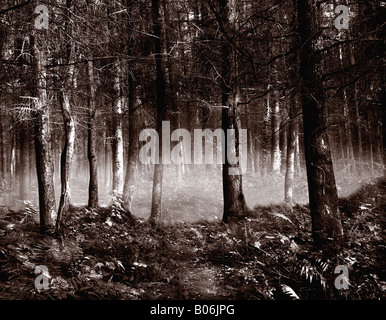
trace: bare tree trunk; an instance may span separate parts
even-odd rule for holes
[[[271,150],[271,143],[272,139],[271,128],[272,123],[271,121],[272,115],[271,108],[271,104],[270,93],[267,94],[266,103],[266,109],[264,114],[263,127],[262,141],[261,145],[262,149],[262,164],[261,171],[264,177],[271,169],[271,158],[270,154]],[[270,88],[270,86],[268,86],[268,91]]]
[[[356,133],[357,133],[356,137],[357,137],[356,151],[356,155],[357,165],[358,174],[361,175],[363,174],[363,155],[362,128],[362,124],[361,117],[359,112],[358,91],[358,87],[357,83],[355,83],[354,88],[354,97],[355,115]]]
[[[61,157],[61,193],[60,200],[57,217],[55,231],[57,234],[60,230],[63,215],[67,212],[69,206],[70,190],[69,178],[73,155],[75,142],[75,122],[72,116],[71,111],[70,103],[68,94],[63,90],[62,113],[64,125],[65,137],[65,141],[64,146]]]
[[[242,174],[237,175],[230,173],[230,169],[234,167],[229,162],[228,156],[229,154],[228,147],[229,149],[228,135],[224,134],[225,141],[222,145],[226,148],[223,151],[225,155],[225,162],[222,169],[223,187],[223,197],[224,201],[223,222],[228,223],[236,222],[241,217],[245,216],[247,212],[247,208],[242,186]],[[237,104],[238,98],[237,93],[235,99],[226,93],[223,94],[222,102],[224,106],[228,106],[230,108],[222,108],[222,128],[226,133],[228,129],[235,129],[235,148],[234,152],[237,158],[240,154],[240,144]],[[239,167],[241,164],[239,161]]]
[[[273,112],[272,120],[272,150],[271,154],[272,158],[271,162],[272,164],[272,173],[274,174],[278,174],[280,173],[281,161],[280,140],[280,107],[279,102],[280,101],[276,100]]]
[[[386,177],[386,112],[385,108],[381,108],[382,112],[382,149],[383,169],[383,176]],[[381,99],[382,105],[386,105],[386,97],[385,80],[384,78],[383,81]],[[385,74],[383,72],[383,76],[385,79]]]
[[[35,142],[37,175],[38,179],[39,201],[40,229],[42,233],[46,232],[53,225],[52,218],[56,213],[55,197],[53,179],[53,169],[51,149],[50,106],[49,105],[46,80],[47,74],[44,66],[47,60],[45,49],[45,45],[46,39],[40,34],[36,33],[32,39],[33,45],[33,53],[35,64],[36,86],[36,109],[34,113]]]
[[[261,173],[261,147],[260,136],[257,136],[253,141],[254,145],[255,159],[254,169],[258,177],[260,177]]]
[[[105,192],[107,193],[111,191],[111,170],[109,152],[109,148],[110,144],[109,139],[107,132],[109,125],[107,120],[105,120],[104,125],[105,130],[104,133],[104,178]]]
[[[113,196],[115,197],[119,197],[123,194],[124,174],[124,170],[123,163],[124,159],[123,152],[123,142],[122,119],[122,98],[121,93],[122,93],[120,81],[121,70],[120,61],[117,59],[114,63],[114,68],[115,80],[114,87],[116,94],[114,101],[113,111],[114,125],[114,129],[113,142],[114,146],[113,151]]]
[[[297,123],[297,130],[295,140],[295,174],[297,177],[300,176],[301,172],[300,157],[300,151],[299,134],[299,130],[300,132],[299,125],[299,121],[300,120],[296,119]]]
[[[252,134],[249,134],[248,137],[248,171],[251,173],[255,172],[255,156],[254,143],[253,139]],[[247,128],[251,128],[250,118],[248,116],[247,121]]]
[[[363,171],[363,155],[362,134],[362,130],[361,119],[359,111],[358,90],[358,83],[357,80],[354,84],[353,93],[354,106],[355,110],[356,138],[357,138],[355,151],[355,156],[357,164],[356,168],[359,175],[362,175]],[[353,50],[350,50],[349,55],[350,53],[350,60],[352,65],[355,65],[355,58]]]
[[[156,75],[157,97],[156,106],[157,110],[156,125],[156,129],[159,134],[162,132],[162,122],[166,114],[166,94],[165,71],[165,64],[163,56],[163,47],[162,28],[163,22],[161,14],[160,0],[152,0],[152,17],[154,41],[154,48],[156,68]],[[151,221],[156,223],[161,220],[162,208],[162,191],[163,169],[163,163],[162,165],[163,158],[161,150],[162,150],[162,139],[159,139],[159,147],[157,151],[159,154],[159,163],[154,165],[154,170],[152,194],[152,203],[150,219]]]
[[[98,191],[98,173],[97,164],[96,143],[95,120],[96,111],[95,104],[95,93],[96,91],[94,79],[94,68],[91,54],[88,54],[88,60],[87,69],[88,73],[89,87],[90,95],[88,99],[88,114],[87,131],[88,135],[87,144],[87,154],[89,165],[89,194],[88,205],[90,208],[94,208],[98,207],[99,198]]]
[[[295,174],[295,159],[296,143],[296,139],[298,128],[297,120],[295,117],[296,112],[295,112],[297,104],[297,99],[295,98],[291,103],[289,113],[289,117],[290,119],[288,127],[287,151],[286,162],[285,187],[284,198],[285,202],[292,204],[293,202],[293,182]]]
[[[1,165],[0,170],[1,168],[1,177],[2,185],[4,182],[4,186],[7,179],[7,159],[6,154],[7,156],[6,147],[6,134],[5,136],[6,125],[5,123],[6,117],[2,115],[1,117],[0,124],[0,141]]]
[[[138,135],[136,123],[136,115],[135,110],[137,106],[136,105],[137,94],[136,89],[136,85],[134,81],[133,76],[129,75],[128,86],[129,88],[128,99],[129,117],[128,115],[129,129],[129,136],[128,157],[126,174],[124,184],[123,197],[122,195],[123,208],[128,211],[131,212],[132,201],[134,192],[135,184],[135,177],[136,159],[138,147]],[[129,64],[129,73],[130,69],[131,64]],[[131,51],[129,48],[129,54]]]
[[[223,153],[225,156],[225,161],[222,167],[223,191],[223,199],[224,203],[223,210],[223,222],[228,223],[233,223],[248,213],[242,186],[242,173],[236,174],[230,171],[236,166],[241,166],[240,147],[239,114],[238,105],[240,98],[240,93],[236,77],[237,75],[237,58],[233,57],[234,52],[232,52],[230,44],[228,43],[223,33],[221,49],[221,73],[222,79],[220,84],[222,95],[222,128],[224,132],[225,143],[223,143]],[[219,21],[223,26],[238,25],[235,21],[230,22],[230,5],[228,0],[219,0]],[[228,129],[233,129],[235,136],[234,147],[228,142]],[[230,163],[229,156],[231,153],[238,157],[239,161],[237,165]],[[232,69],[234,70],[235,74],[232,74]],[[235,150],[229,150],[230,147]]]
[[[302,81],[301,86],[303,117],[305,152],[308,183],[310,208],[312,221],[312,234],[315,244],[328,255],[340,248],[343,241],[343,230],[338,207],[338,198],[328,137],[326,130],[326,109],[324,105],[324,98],[322,81],[321,57],[317,47],[321,45],[320,29],[317,18],[317,6],[314,0],[297,0],[299,29],[302,48],[300,60],[300,74]]]
[[[20,167],[19,187],[20,193],[20,200],[27,200],[27,190],[29,182],[28,183],[29,177],[29,159],[28,136],[28,125],[25,120],[21,125],[20,128],[20,159],[19,163]]]
[[[354,157],[354,153],[352,137],[352,133],[350,123],[351,123],[350,118],[349,112],[348,111],[348,107],[347,98],[345,98],[345,102],[343,106],[344,110],[343,111],[345,124],[345,133],[347,140],[346,144],[347,152],[347,160],[350,166],[350,168],[349,172],[351,173],[355,173],[356,171],[356,165]],[[345,94],[344,92],[344,96],[346,96]]]
[[[66,59],[69,65],[66,70],[64,86],[61,91],[61,108],[64,126],[65,140],[60,160],[60,168],[61,192],[59,205],[56,222],[55,231],[58,235],[60,231],[63,216],[68,211],[70,200],[70,185],[69,181],[70,177],[70,173],[75,145],[75,121],[72,115],[70,100],[70,95],[68,91],[72,84],[74,73],[74,66],[72,65],[75,47],[67,35],[72,33],[71,26],[69,25],[69,21],[66,21],[67,55]],[[71,5],[71,0],[66,0],[66,9],[69,10]]]
[[[342,169],[344,170],[349,164],[346,160],[345,152],[343,135],[342,133],[342,129],[339,125],[338,131],[339,141],[340,160],[341,162],[340,169]]]

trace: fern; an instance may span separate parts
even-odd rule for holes
[[[271,212],[273,213],[269,213],[274,216],[275,220],[277,221],[281,219],[290,223],[293,225],[295,225],[290,218],[289,218],[285,215],[281,213],[277,213]]]
[[[62,272],[72,274],[74,270],[72,270],[76,263],[83,258],[83,251],[77,244],[70,241],[66,241],[62,242],[54,238],[48,238],[46,237],[38,240],[32,250],[32,255],[31,259],[38,264],[42,264],[47,266],[52,274],[61,275]]]
[[[281,288],[282,292],[286,295],[293,300],[297,300],[301,299],[299,297],[293,289],[287,285],[283,285],[282,283]]]
[[[324,275],[329,267],[330,267],[330,261],[323,261],[323,260],[319,258],[320,259],[316,259],[314,263],[312,263],[308,260],[304,259],[302,265],[300,272],[300,277],[304,276],[307,281],[311,284],[313,281],[317,281],[319,285],[323,288],[324,292],[326,289],[326,278]]]

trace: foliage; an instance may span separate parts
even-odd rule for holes
[[[39,228],[33,217],[36,212],[29,204],[24,212],[12,213],[5,208],[0,209],[0,299],[7,299],[243,299],[384,299],[386,284],[383,264],[385,248],[384,241],[384,217],[385,208],[382,191],[385,186],[385,180],[378,180],[364,186],[349,199],[341,200],[343,221],[346,237],[345,246],[336,257],[327,259],[313,247],[310,232],[310,221],[307,205],[275,205],[264,207],[255,207],[249,217],[232,226],[217,222],[180,223],[155,227],[142,219],[125,218],[121,214],[119,206],[103,207],[92,211],[84,207],[71,207],[65,219],[64,237],[38,234]],[[335,269],[339,264],[349,268],[349,290],[338,290],[334,287]],[[37,276],[34,269],[40,265],[48,266],[50,289],[35,289],[34,282]],[[351,201],[350,216],[345,212],[347,201]]]

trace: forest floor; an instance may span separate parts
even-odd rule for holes
[[[91,211],[84,207],[72,207],[65,219],[64,237],[59,239],[51,235],[39,235],[36,208],[29,204],[22,210],[13,213],[6,207],[0,207],[0,299],[222,299],[386,299],[385,256],[385,202],[386,179],[376,179],[366,184],[348,198],[340,200],[345,236],[345,247],[332,259],[325,259],[321,253],[312,246],[310,219],[307,205],[299,204],[292,207],[282,204],[254,207],[249,217],[230,227],[215,219],[208,221],[165,223],[154,227],[144,219],[127,217],[118,207],[110,206]],[[349,289],[335,289],[334,282],[338,274],[333,273],[338,265],[346,266],[349,271],[348,279]],[[35,287],[35,279],[47,278],[49,289]],[[48,269],[42,275],[38,272],[43,266]]]

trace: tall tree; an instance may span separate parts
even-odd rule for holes
[[[285,193],[284,198],[286,203],[293,203],[293,182],[295,175],[295,160],[296,144],[296,140],[298,129],[298,123],[296,115],[296,109],[297,103],[296,94],[293,98],[289,107],[290,110],[289,115],[290,119],[288,127],[287,149],[286,162],[285,185]]]
[[[300,64],[301,91],[303,118],[305,153],[310,207],[312,222],[312,234],[315,244],[328,254],[333,249],[339,248],[343,240],[343,230],[338,207],[338,198],[332,162],[328,136],[326,130],[326,112],[322,80],[321,59],[320,49],[322,42],[321,34],[322,30],[318,22],[318,17],[320,10],[316,0],[297,0],[297,6],[299,33],[301,43]]]
[[[70,172],[75,144],[75,120],[73,116],[70,100],[70,91],[72,87],[74,70],[75,42],[71,39],[72,31],[72,27],[70,23],[70,16],[72,0],[66,0],[66,14],[65,33],[64,37],[66,38],[66,56],[64,60],[64,64],[67,64],[64,74],[64,78],[62,87],[60,91],[60,102],[64,128],[64,136],[65,140],[61,156],[60,166],[61,186],[61,192],[59,206],[56,221],[55,232],[59,233],[61,226],[62,218],[69,208],[70,196]]]
[[[121,63],[120,59],[116,58],[113,63],[114,83],[114,87],[115,95],[113,101],[113,145],[113,193],[115,197],[120,197],[123,192],[124,174],[124,170],[123,163],[124,159],[123,150],[124,152],[123,143],[123,127],[122,123],[123,119],[123,103],[121,79],[122,70]]]
[[[159,135],[162,131],[162,121],[165,120],[166,110],[166,93],[165,70],[165,63],[163,53],[163,39],[162,35],[163,25],[163,21],[161,13],[161,9],[160,0],[152,0],[152,18],[154,41],[154,50],[156,69],[156,129]],[[159,162],[154,165],[153,185],[152,192],[152,203],[150,221],[157,222],[161,219],[162,207],[162,191],[163,169],[163,157],[162,153],[163,147],[163,139],[159,139],[158,148],[157,152],[159,153]]]
[[[137,94],[135,77],[134,72],[134,62],[130,59],[128,62],[128,113],[129,137],[128,154],[126,173],[122,198],[123,208],[128,211],[131,212],[132,203],[135,185],[135,171],[137,163],[138,139],[138,134],[136,122]],[[128,36],[127,43],[127,53],[128,57],[132,57],[134,52],[134,38],[133,31],[134,25],[132,21],[135,18],[131,17],[133,13],[128,9],[129,13],[127,17],[127,32]],[[131,1],[129,0],[127,4],[128,8],[132,5]]]
[[[33,113],[34,118],[35,138],[36,161],[39,195],[39,203],[40,229],[42,233],[46,232],[53,224],[52,217],[56,215],[56,211],[53,177],[53,169],[51,149],[50,104],[47,89],[47,71],[45,67],[47,63],[47,40],[48,36],[45,30],[35,30],[31,40],[33,43],[33,51],[35,75],[36,94],[36,107]]]
[[[271,162],[272,166],[271,170],[273,174],[278,174],[280,173],[281,165],[281,161],[280,138],[280,109],[279,98],[277,95],[272,114],[272,148],[271,155],[272,159]]]
[[[241,166],[240,155],[240,120],[239,113],[240,91],[238,80],[236,50],[232,50],[233,46],[229,41],[228,32],[231,26],[236,26],[235,20],[230,21],[230,4],[228,0],[218,0],[219,8],[217,14],[215,7],[211,6],[212,11],[216,14],[219,25],[222,31],[222,42],[220,51],[221,57],[221,80],[220,85],[221,91],[222,113],[222,128],[224,132],[223,155],[225,158],[222,168],[223,190],[223,199],[224,203],[223,212],[223,221],[226,223],[234,222],[246,214],[247,208],[242,186],[242,174],[240,169],[240,174],[235,174],[232,170],[236,166]],[[229,138],[227,133],[229,129],[234,129],[234,144],[227,140]],[[234,154],[239,160],[239,164],[230,163],[229,154]],[[234,20],[236,15],[234,11],[232,17]],[[234,6],[232,9],[237,10]]]
[[[95,126],[96,118],[96,86],[94,78],[94,69],[93,56],[89,48],[88,50],[87,59],[88,86],[89,85],[88,109],[87,128],[87,154],[89,166],[89,186],[88,190],[89,194],[88,201],[88,206],[91,208],[96,208],[99,202],[98,183],[97,151],[96,150],[96,130]]]

